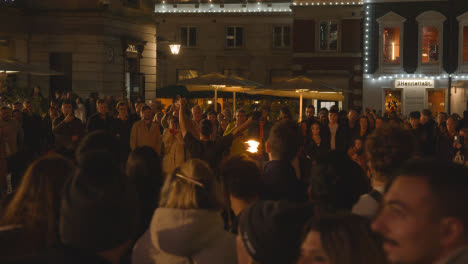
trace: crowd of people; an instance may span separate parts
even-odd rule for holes
[[[426,263],[455,264],[468,263],[468,136],[468,111],[462,117],[439,112],[434,119],[431,111],[411,112],[407,119],[393,112],[380,116],[370,108],[360,114],[356,110],[340,111],[336,106],[315,111],[313,104],[306,107],[304,120],[297,122],[288,107],[281,108],[278,120],[270,120],[270,109],[266,106],[239,109],[233,114],[230,109],[203,109],[178,96],[168,108],[162,109],[154,103],[118,101],[111,97],[100,98],[94,93],[86,101],[69,94],[58,94],[48,102],[36,88],[30,99],[0,108],[0,263],[120,263],[277,264]],[[258,142],[258,149],[250,149],[246,141]]]

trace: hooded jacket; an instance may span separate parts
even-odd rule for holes
[[[133,250],[132,259],[132,263],[145,264],[155,263],[160,264],[213,264],[217,263],[232,264],[237,264],[237,259],[235,237],[225,231],[223,221],[219,212],[199,209],[186,209],[158,208],[155,212],[150,227],[137,242]]]

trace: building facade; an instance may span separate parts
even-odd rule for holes
[[[468,2],[463,0],[433,1],[409,0],[366,0],[364,8],[365,12],[364,41],[364,88],[363,99],[364,105],[383,112],[395,111],[404,115],[427,108],[435,114],[442,112],[461,113],[467,108],[468,66]]]
[[[180,80],[191,78],[214,72],[246,78],[264,84],[268,84],[284,76],[290,76],[292,61],[292,30],[293,18],[289,2],[261,2],[197,2],[177,1],[169,4],[161,0],[156,6],[156,21],[158,33],[158,87],[162,87],[175,84]],[[172,42],[177,42],[181,44],[181,49],[178,55],[171,54],[168,45]]]
[[[46,0],[37,1],[27,0],[10,0],[3,3],[0,9],[0,58],[16,59],[22,62],[43,66],[64,73],[59,76],[40,76],[17,74],[16,85],[22,88],[30,88],[38,84],[45,95],[52,94],[57,91],[71,91],[85,97],[92,92],[98,92],[102,95],[154,98],[156,86],[156,27],[154,23],[154,6],[151,0],[74,0],[68,1]]]
[[[342,106],[346,109],[358,109],[362,107],[362,35],[363,7],[361,2],[319,1],[308,1],[294,2],[293,7],[294,20],[293,25],[293,75],[304,75],[335,87],[344,90],[345,99]],[[326,107],[337,102],[316,101],[316,108]]]

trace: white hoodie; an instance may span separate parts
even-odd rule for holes
[[[223,222],[220,212],[196,209],[191,210],[166,208],[158,208],[154,214],[149,228],[137,242],[133,250],[132,259],[132,263],[137,264],[216,264],[220,263],[227,264],[237,264],[237,258],[235,240],[235,236],[225,231]]]

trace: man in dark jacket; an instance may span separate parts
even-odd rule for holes
[[[87,126],[87,132],[90,133],[97,130],[102,130],[109,131],[110,129],[110,125],[112,118],[112,117],[108,115],[108,107],[106,103],[103,99],[99,99],[96,103],[97,107],[97,113],[91,116],[88,121]]]
[[[262,180],[263,187],[260,196],[260,200],[287,200],[293,202],[302,202],[306,201],[306,197],[305,188],[297,177],[295,169],[292,165],[292,161],[297,155],[301,141],[301,135],[298,126],[292,121],[280,121],[274,125],[270,132],[265,148],[270,161],[265,165]]]
[[[40,116],[33,112],[32,104],[30,99],[24,101],[23,118],[23,123],[22,123],[24,134],[24,145],[28,152],[34,155],[39,153],[41,148],[41,138],[43,134],[42,127],[42,120]]]
[[[421,113],[420,123],[422,127],[423,131],[421,140],[422,144],[421,147],[421,151],[424,156],[431,156],[435,154],[436,145],[436,141],[438,136],[438,130],[436,122],[433,120],[432,113],[429,109],[424,109]]]
[[[339,124],[338,121],[338,113],[335,109],[329,110],[329,121],[328,125],[322,128],[324,139],[330,142],[331,150],[347,151],[349,147],[351,142],[348,141],[348,131],[347,127]]]
[[[84,129],[81,120],[80,120],[74,116],[73,111],[72,103],[69,101],[64,101],[62,104],[62,108],[63,116],[56,118],[53,122],[53,131],[55,138],[55,144],[58,149],[74,149],[77,145],[79,141],[84,135]]]

